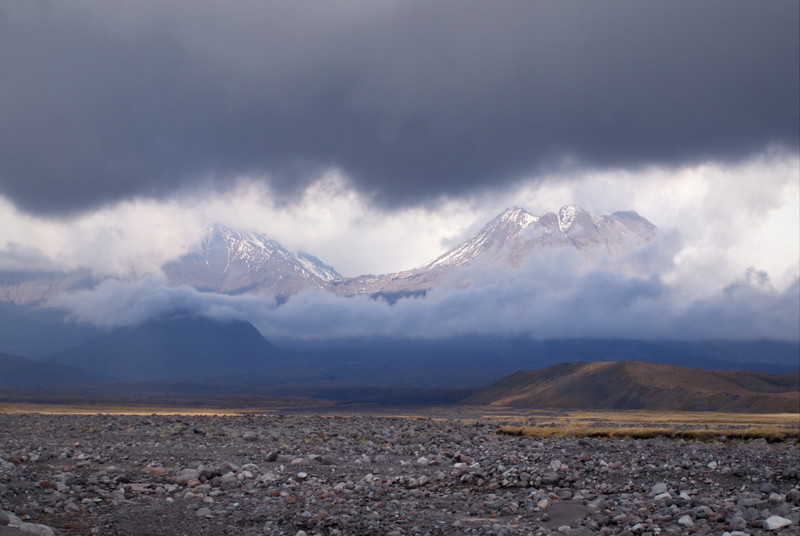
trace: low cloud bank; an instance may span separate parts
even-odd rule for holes
[[[780,291],[771,285],[767,274],[749,268],[738,280],[725,282],[701,295],[690,295],[680,283],[670,282],[652,268],[661,262],[646,248],[625,259],[589,268],[574,251],[554,251],[539,255],[517,270],[493,265],[477,265],[453,274],[445,284],[428,292],[426,296],[400,299],[393,304],[365,296],[345,298],[318,291],[303,292],[280,305],[270,296],[233,296],[201,292],[187,286],[171,287],[162,278],[154,276],[131,282],[108,280],[91,290],[65,294],[51,301],[52,305],[67,308],[80,320],[107,327],[128,325],[178,313],[197,314],[219,319],[241,319],[251,322],[268,337],[306,337],[313,338],[386,335],[436,338],[462,334],[529,335],[535,338],[556,338],[713,339],[771,339],[796,341],[800,339],[800,279]]]

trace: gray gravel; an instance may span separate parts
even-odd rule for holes
[[[498,422],[362,416],[245,416],[237,417],[0,415],[0,535],[51,534],[74,535],[395,535],[607,535],[651,536],[671,534],[796,535],[800,521],[800,449],[797,444],[727,441],[700,443],[666,439],[636,440],[564,439],[542,440],[494,435]]]

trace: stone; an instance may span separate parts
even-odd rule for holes
[[[241,438],[246,441],[258,441],[259,437],[257,433],[253,431],[246,431],[242,433]]]
[[[558,474],[554,472],[548,472],[543,474],[541,478],[543,484],[550,485],[558,483],[559,479],[560,479]]]
[[[774,515],[769,517],[764,521],[763,525],[766,530],[779,530],[788,526],[792,524],[792,520],[776,515]]]
[[[656,438],[644,440],[551,438],[547,440],[496,435],[498,422],[358,415],[159,416],[61,416],[0,414],[0,457],[19,459],[19,464],[0,469],[0,504],[16,512],[13,526],[0,525],[0,536],[26,536],[15,527],[26,521],[50,523],[56,528],[89,536],[140,533],[139,527],[152,526],[164,534],[201,534],[294,535],[302,528],[308,536],[360,534],[461,536],[487,534],[503,535],[641,536],[794,534],[800,521],[796,482],[785,477],[796,468],[800,445],[790,442],[763,444],[746,441],[711,443]],[[301,465],[265,463],[269,450],[288,452],[287,460],[303,459]],[[270,448],[240,440],[243,431],[255,429]],[[183,472],[200,471],[199,481],[187,480],[193,487],[174,482]],[[765,520],[776,516],[792,523],[780,529],[765,529]],[[36,463],[37,452],[54,452],[52,460]],[[61,481],[64,473],[74,474],[68,486]],[[207,431],[202,437],[190,432],[196,427]],[[165,467],[164,475],[149,472],[155,467]],[[708,470],[709,461],[719,460],[716,470]],[[82,433],[91,426],[106,433]],[[429,465],[417,465],[419,458],[428,459]],[[455,434],[462,438],[457,445],[450,440]],[[82,447],[73,446],[79,436]]]
[[[735,531],[741,531],[747,529],[747,521],[743,518],[738,516],[734,516],[729,520],[728,524],[731,529]]]
[[[223,475],[231,472],[236,473],[241,472],[242,468],[235,464],[230,462],[225,462],[219,465],[218,474]]]
[[[585,527],[579,527],[575,528],[571,528],[567,529],[564,533],[565,536],[592,536],[595,534]]]
[[[663,494],[668,491],[668,486],[665,482],[661,482],[652,486],[650,490],[650,495],[655,496]]]
[[[692,509],[692,513],[693,513],[695,518],[702,519],[706,519],[712,514],[712,510],[708,506],[702,505]]]
[[[172,479],[173,482],[180,485],[186,485],[190,480],[194,479],[198,479],[200,476],[200,471],[196,469],[183,469],[176,475]]]
[[[39,524],[29,523],[21,523],[19,526],[19,530],[27,535],[28,534],[35,536],[55,536],[53,529],[47,526]]]

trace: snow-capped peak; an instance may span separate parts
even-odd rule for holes
[[[577,215],[582,209],[575,205],[565,205],[560,208],[558,215],[558,221],[559,229],[563,232],[565,232],[572,226]]]
[[[519,207],[513,207],[505,210],[500,216],[499,220],[505,224],[513,223],[519,225],[520,229],[524,228],[533,223],[537,222],[540,219],[536,216]]]
[[[164,266],[164,273],[173,284],[189,284],[197,288],[235,294],[242,293],[268,293],[276,295],[292,294],[309,288],[326,289],[331,282],[342,278],[335,270],[311,255],[294,253],[284,248],[277,242],[261,234],[239,232],[217,224],[208,227],[208,233],[201,243],[199,250]]]

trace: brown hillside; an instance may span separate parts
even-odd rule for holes
[[[508,376],[470,396],[464,403],[524,407],[591,409],[632,409],[698,411],[720,411],[770,413],[800,413],[800,373],[772,374],[738,371],[713,371],[661,364],[628,361],[622,362],[566,363],[536,371],[520,372]]]

